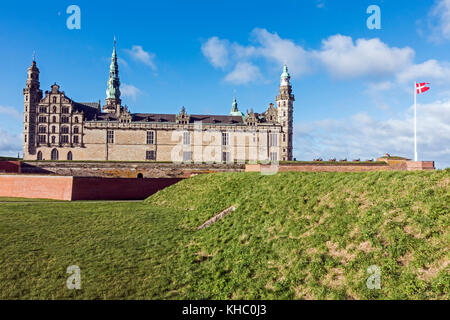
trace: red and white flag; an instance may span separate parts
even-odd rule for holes
[[[417,94],[420,94],[425,92],[429,90],[431,88],[425,85],[429,85],[431,83],[416,83],[416,86]]]

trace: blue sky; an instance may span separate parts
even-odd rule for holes
[[[241,111],[252,108],[258,112],[264,111],[277,93],[282,65],[285,60],[290,69],[296,101],[294,105],[294,157],[307,161],[315,157],[330,158],[373,158],[386,153],[413,157],[412,105],[414,80],[432,82],[431,90],[418,98],[419,159],[436,161],[438,167],[450,167],[450,0],[429,1],[424,0],[406,1],[319,0],[299,1],[240,1],[78,1],[0,2],[0,71],[0,155],[14,155],[21,151],[22,91],[34,49],[41,74],[41,89],[46,90],[56,81],[70,98],[79,101],[104,101],[113,36],[116,35],[123,100],[133,112],[177,113],[184,105],[188,113],[205,113],[228,114],[235,90]],[[77,4],[81,10],[81,30],[69,30],[66,25],[68,5]],[[368,29],[366,8],[370,5],[378,5],[381,10],[381,29]]]

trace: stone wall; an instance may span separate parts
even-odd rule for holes
[[[28,162],[22,162],[21,169],[23,173],[32,174],[50,174],[66,176],[93,177],[126,178],[136,178],[140,174],[144,178],[184,178],[201,173],[224,172],[237,172],[244,171],[246,165],[240,164],[182,164],[149,162],[75,162],[77,161],[65,162],[30,161]]]

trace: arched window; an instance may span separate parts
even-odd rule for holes
[[[57,98],[55,97],[53,97],[53,103],[56,103]]]
[[[59,156],[58,151],[57,149],[53,149],[51,152],[51,160],[58,160]]]
[[[57,117],[53,116],[52,121],[54,123],[56,123],[56,118]]]
[[[56,113],[57,109],[56,106],[53,106],[53,113]]]
[[[73,160],[73,156],[71,151],[69,151],[67,155],[67,160],[71,160],[69,161]]]
[[[56,131],[56,127],[54,126],[52,126],[52,133],[55,133]]]
[[[137,176],[138,179],[142,179],[143,178],[143,174],[142,173],[138,173]]]
[[[74,119],[76,124],[77,122],[78,124],[78,117],[75,117]]]
[[[37,160],[42,160],[42,153],[40,150],[37,154]]]
[[[52,144],[55,144],[55,136],[52,136],[51,138]]]

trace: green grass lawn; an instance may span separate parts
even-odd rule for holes
[[[154,195],[144,202],[122,202],[0,203],[0,299],[7,299],[313,299],[450,299],[450,235],[449,231],[450,173],[448,169],[444,171],[424,172],[308,173],[289,172],[266,176],[255,173],[223,173],[196,176],[169,187]],[[77,264],[81,269],[82,290],[66,289],[66,267]],[[375,264],[381,269],[381,290],[366,288],[367,268]],[[234,204],[237,210],[206,229],[196,230],[203,222]]]

